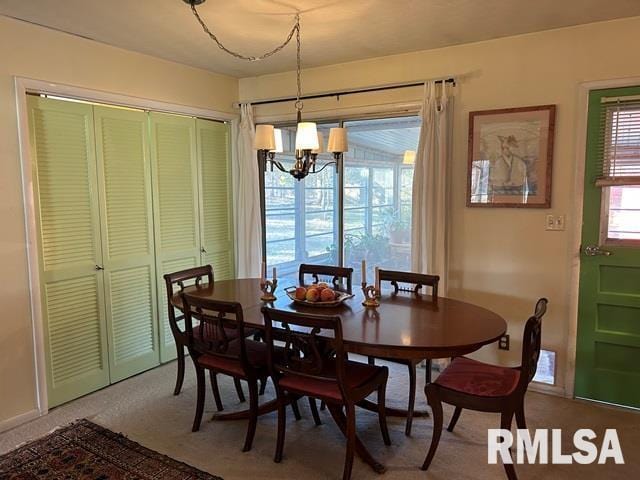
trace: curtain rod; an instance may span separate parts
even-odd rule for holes
[[[422,82],[406,83],[364,88],[316,94],[303,95],[300,100],[317,99],[322,98],[337,97],[354,94],[367,93],[381,91],[423,86],[425,81]],[[270,104],[289,102],[295,101],[297,97],[285,97],[279,98],[249,102],[252,106]],[[451,83],[454,87],[456,83],[455,78],[447,78],[443,79],[435,80],[436,83]],[[241,103],[237,102],[232,105],[238,109]]]

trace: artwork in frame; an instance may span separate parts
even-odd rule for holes
[[[468,169],[467,188],[467,207],[510,207],[551,208],[551,186],[555,115],[555,105],[538,106],[470,112],[469,121]]]

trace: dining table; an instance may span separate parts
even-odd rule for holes
[[[495,342],[507,332],[507,322],[498,314],[483,307],[455,299],[443,297],[382,290],[378,299],[379,307],[367,307],[363,305],[364,297],[362,289],[354,288],[353,295],[337,306],[328,307],[314,306],[295,302],[285,293],[285,288],[297,285],[293,279],[290,283],[282,280],[275,292],[276,299],[269,302],[262,301],[261,278],[246,279],[217,280],[211,284],[201,284],[184,287],[183,293],[216,301],[237,302],[242,306],[245,328],[259,330],[264,329],[264,320],[261,310],[264,306],[292,312],[337,316],[341,318],[345,352],[388,359],[435,359],[456,357],[471,353],[488,344]],[[363,460],[379,473],[385,470],[384,466],[375,460],[358,439],[356,449]],[[247,410],[236,412],[215,414],[213,420],[231,420],[247,418]],[[260,405],[260,414],[275,410],[275,400]],[[406,409],[386,408],[388,416],[406,416]],[[178,309],[182,308],[181,292],[177,292],[171,299],[171,303]],[[358,405],[377,412],[377,405],[372,400],[365,400]],[[346,426],[343,418],[333,418],[344,433]],[[427,416],[427,411],[415,411],[414,416]]]

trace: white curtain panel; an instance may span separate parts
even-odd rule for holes
[[[412,191],[412,271],[422,273],[440,275],[439,289],[445,296],[447,292],[447,271],[448,267],[447,246],[447,190],[450,152],[451,124],[451,101],[448,95],[446,82],[439,85],[430,80],[425,86],[425,94],[421,111],[422,124],[415,161]]]
[[[256,150],[253,149],[255,129],[251,104],[240,104],[240,119],[237,140],[237,157],[234,163],[235,218],[236,224],[235,234],[237,278],[259,277],[262,259],[261,242],[262,237],[259,186],[259,175]]]

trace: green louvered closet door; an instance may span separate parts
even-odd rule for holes
[[[235,278],[231,187],[229,136],[229,124],[220,122],[196,119],[198,155],[201,198],[200,215],[202,255],[201,264],[211,264],[214,270],[215,280],[223,280]]]
[[[148,114],[142,111],[96,106],[94,110],[96,144],[99,187],[105,293],[105,305],[108,337],[110,374],[111,382],[115,382],[158,365],[159,355],[154,240],[150,158],[148,144]]]
[[[168,324],[166,291],[163,278],[164,274],[200,265],[201,248],[200,244],[198,170],[196,155],[196,131],[194,118],[151,112],[150,117],[151,149],[153,178],[156,251],[156,265],[160,320],[160,358],[163,363],[176,357],[174,340]]]
[[[47,365],[48,405],[52,407],[110,384],[103,291],[103,271],[95,269],[102,261],[92,105],[59,101],[29,96],[28,101],[32,153],[34,160],[34,188],[39,238],[41,291]]]

